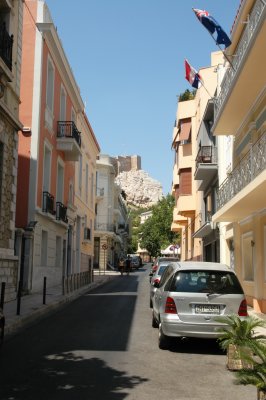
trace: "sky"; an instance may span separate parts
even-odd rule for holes
[[[46,0],[54,23],[78,85],[85,105],[85,110],[103,154],[112,156],[123,155],[139,155],[141,159],[141,168],[162,184],[164,195],[171,193],[174,159],[174,152],[171,147],[174,124],[176,115],[178,96],[187,89],[193,89],[185,79],[184,62],[185,58],[196,70],[210,65],[210,53],[219,49],[209,33],[196,17],[191,8],[206,10],[217,20],[229,37],[231,28],[241,0],[74,0]]]

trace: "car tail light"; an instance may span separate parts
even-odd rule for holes
[[[168,297],[167,298],[165,306],[165,313],[173,314],[177,314],[177,311],[175,303],[173,299],[174,298]]]
[[[242,301],[239,307],[238,314],[240,316],[248,316],[247,309],[247,303],[245,299],[243,300]]]

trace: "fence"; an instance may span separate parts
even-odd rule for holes
[[[63,294],[67,294],[72,292],[76,290],[93,282],[93,271],[91,267],[90,267],[88,271],[86,271],[78,273],[63,277],[62,287],[63,291]]]

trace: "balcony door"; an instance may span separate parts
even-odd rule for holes
[[[58,161],[57,168],[57,178],[56,195],[56,201],[59,202],[63,203],[63,199],[64,181],[64,166],[59,162]]]

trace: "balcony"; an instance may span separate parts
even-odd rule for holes
[[[65,206],[60,202],[56,202],[56,220],[61,221],[67,224],[68,223],[67,212],[67,207]]]
[[[218,173],[217,154],[217,148],[213,146],[202,146],[199,150],[196,159],[196,164],[194,178],[196,180],[200,180],[202,181],[199,186],[198,190],[203,191],[207,188]]]
[[[13,39],[13,35],[10,36],[6,29],[6,26],[4,22],[0,27],[0,56],[6,66],[7,66],[10,71],[12,71],[12,57]]]
[[[233,37],[233,43],[229,48],[230,54],[235,55],[231,59],[232,67],[228,68],[221,85],[221,91],[215,103],[215,114],[214,123],[212,130],[215,135],[235,134],[238,128],[249,113],[250,109],[254,106],[255,99],[259,98],[265,85],[265,77],[263,73],[258,72],[258,65],[260,71],[265,71],[266,67],[266,55],[265,48],[266,26],[265,20],[266,12],[266,5],[265,1],[257,0],[249,15],[241,15],[237,26],[236,33]],[[242,37],[237,44],[237,37]],[[237,47],[233,47],[236,43]]]
[[[178,199],[176,207],[177,211],[178,214],[184,217],[189,218],[194,218],[195,214],[195,197],[191,195],[180,195]]]
[[[46,213],[49,213],[53,215],[55,214],[54,205],[54,196],[52,196],[49,192],[45,191],[43,192],[42,207],[42,211]]]
[[[212,222],[212,215],[209,211],[208,213],[207,211],[206,218],[204,221],[200,221],[200,226],[198,230],[193,234],[193,238],[203,238],[209,235],[216,227],[216,223]],[[200,217],[201,219],[201,214]]]
[[[58,121],[57,126],[57,150],[63,151],[65,155],[66,161],[78,161],[81,154],[81,135],[73,121]]]
[[[255,212],[265,209],[266,177],[266,133],[250,148],[250,150],[219,188],[217,195],[217,211],[213,217],[213,221],[221,221],[228,222],[240,220]]]
[[[95,231],[110,232],[114,233],[115,232],[115,228],[114,224],[103,223],[95,222],[95,227],[94,225]]]

